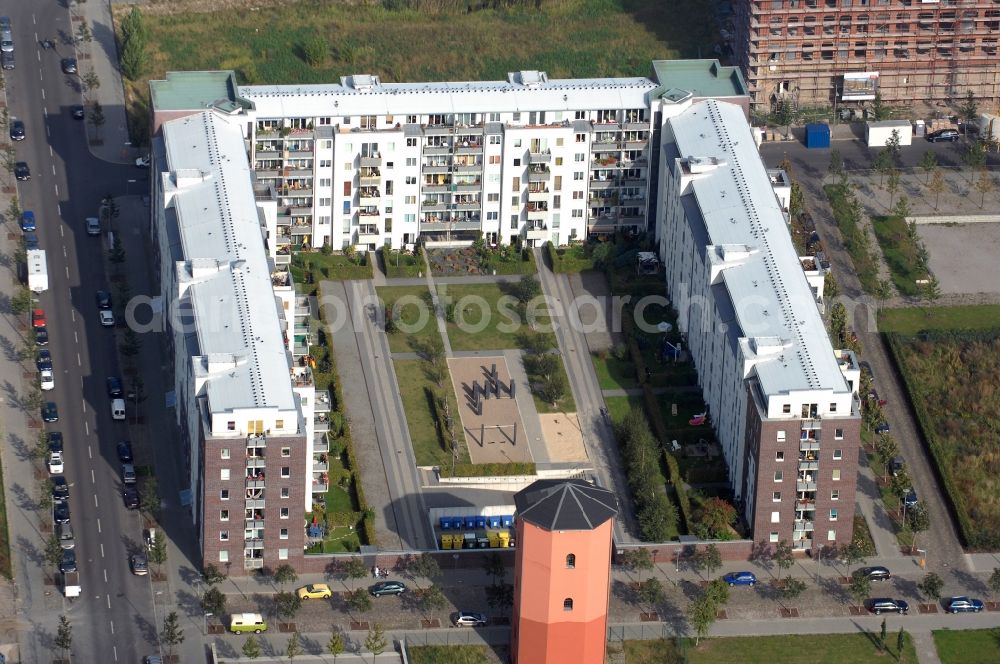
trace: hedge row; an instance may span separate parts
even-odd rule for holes
[[[425,264],[422,255],[418,255],[400,252],[384,246],[380,250],[387,278],[417,278],[425,269]],[[397,255],[399,264],[397,265]]]
[[[439,467],[439,473],[441,477],[479,477],[536,475],[536,463],[528,462],[513,462],[511,463],[492,463],[480,464],[464,463],[456,464],[453,473],[451,467],[443,465]]]
[[[693,524],[690,500],[676,457],[666,446],[666,441],[671,440],[660,410],[657,398],[649,384],[643,384],[644,403],[647,416],[652,425],[656,437],[663,451],[669,473],[669,481],[673,486],[679,508],[683,528],[685,532],[690,532]]]
[[[578,273],[587,270],[594,269],[593,261],[585,256],[581,257],[579,254],[584,251],[583,244],[573,244],[567,247],[561,248],[556,248],[552,242],[548,241],[545,246],[553,272],[558,273]]]

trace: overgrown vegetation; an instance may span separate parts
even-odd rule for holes
[[[863,227],[864,209],[848,185],[842,184],[832,184],[823,187],[833,211],[834,217],[842,236],[846,248],[853,262],[859,280],[865,292],[872,295],[876,294],[878,278],[878,268],[870,238]]]
[[[953,506],[966,546],[978,550],[996,550],[1000,545],[1000,438],[995,434],[1000,428],[1000,392],[997,388],[996,376],[1000,374],[1000,329],[978,331],[925,331],[913,337],[889,332],[887,338],[906,385],[921,428]]]
[[[602,242],[575,242],[563,247],[557,248],[550,240],[545,247],[553,272],[558,273],[577,273],[587,270],[601,269],[612,245]]]
[[[925,330],[935,330],[939,331],[950,330],[956,331],[967,330],[989,330],[1000,327],[1000,305],[967,305],[948,307],[923,307],[899,308],[882,310],[878,316],[879,329],[883,332],[894,332],[904,335],[916,335]]]
[[[918,296],[923,292],[916,281],[926,279],[928,275],[928,263],[929,255],[926,248],[918,237],[915,222],[907,223],[903,217],[895,215],[872,217],[874,231],[890,271],[893,283],[900,294],[906,296]]]
[[[346,251],[342,253],[321,252],[298,252],[293,255],[290,268],[297,290],[312,295],[316,295],[318,282],[323,279],[340,280],[357,280],[373,278],[373,266],[367,252]]]
[[[660,542],[676,537],[678,516],[676,508],[664,492],[665,479],[659,464],[660,454],[659,445],[650,430],[644,414],[639,409],[632,409],[623,419],[615,423],[615,435],[621,449],[642,540]]]
[[[386,276],[390,278],[414,278],[420,276],[426,268],[422,252],[419,247],[413,252],[394,250],[388,247],[384,247],[380,249]]]

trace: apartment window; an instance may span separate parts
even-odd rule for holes
[[[487,196],[487,201],[490,202],[499,202],[500,194],[498,193],[489,193]]]
[[[499,164],[501,163],[501,159],[500,155],[490,155],[488,161],[488,163],[492,165]]]
[[[577,133],[579,134],[575,134],[575,142],[578,143],[585,143],[586,141],[586,135],[582,133]]]
[[[487,212],[487,217],[486,217],[488,221],[497,221],[499,217],[498,218],[499,213],[496,211],[491,211]]]
[[[416,176],[405,176],[404,184],[409,185],[414,185],[417,183],[416,178]]]
[[[780,443],[785,442],[786,438],[786,432],[782,430],[776,432],[776,440]]]
[[[220,541],[228,541],[229,539],[229,531],[227,530],[221,530],[219,533],[219,537]]]
[[[574,119],[579,120],[585,120],[587,116],[586,115],[586,111],[576,111],[574,114]]]
[[[512,121],[515,122],[519,122],[521,118],[521,113],[519,112],[514,112],[512,115]]]
[[[833,453],[833,459],[836,460],[841,460],[842,458],[842,449],[835,449]]]
[[[236,429],[236,422],[234,421],[228,421],[227,424],[227,430],[231,431],[235,431]]]
[[[497,135],[493,135],[489,137],[489,144],[492,145],[500,145],[501,143],[501,137]]]
[[[575,200],[582,200],[584,197],[584,192],[582,191],[573,191],[572,194],[572,199]]]
[[[832,480],[835,481],[840,481],[841,479],[841,469],[834,469],[832,472]]]
[[[406,141],[406,146],[409,147],[416,147],[418,143],[417,138],[407,138]]]
[[[515,158],[513,161],[513,166],[516,167],[520,167],[521,165],[521,159],[519,158]]]
[[[329,207],[331,204],[331,198],[319,198],[318,201],[318,205],[321,207]]]
[[[829,412],[836,412],[837,410],[837,405],[835,402],[831,402],[829,408]]]
[[[279,539],[288,539],[288,529],[283,527],[280,531],[279,535]]]
[[[226,550],[220,550],[219,553],[219,563],[229,563],[229,552]]]
[[[561,205],[561,196],[557,195],[553,197],[553,209],[560,209]]]
[[[332,149],[333,145],[332,144],[332,140],[325,140],[320,142],[320,147],[323,149]]]
[[[835,433],[834,438],[837,440],[842,440],[844,436],[844,430],[841,428],[837,428],[836,430],[835,428]]]
[[[777,543],[779,540],[779,533],[774,531],[772,531],[769,535],[769,542],[773,543]]]
[[[566,568],[571,569],[575,569],[576,559],[576,555],[571,553],[566,556]]]
[[[278,549],[278,556],[279,560],[287,560],[288,558],[288,549],[286,548],[282,548]]]
[[[281,477],[284,478],[289,478],[290,476],[290,467],[286,466],[282,466],[284,467],[281,467]]]
[[[417,115],[407,115],[406,118],[406,123],[411,124],[415,124],[419,121]]]
[[[781,500],[781,492],[773,492],[772,497],[772,502],[780,502]]]
[[[791,405],[789,404],[784,404],[782,407],[782,412],[788,415],[791,411]]]
[[[328,168],[332,167],[332,160],[326,159],[322,160],[319,160],[319,167],[322,168]]]
[[[513,143],[513,147],[517,148],[521,148],[522,146],[522,140],[520,139],[515,139]],[[515,114],[515,120],[518,119],[520,114]]]
[[[405,214],[404,217],[404,223],[413,223],[417,220],[415,214],[410,213],[412,214]]]
[[[563,164],[563,158],[561,157],[556,157],[555,160],[555,165],[558,166],[562,166]]]
[[[582,218],[583,216],[583,211],[578,209],[576,210],[572,210],[571,215],[572,218]]]
[[[777,451],[775,456],[775,460],[779,462],[785,461],[784,460],[784,451]]]
[[[834,501],[839,501],[839,490],[832,490],[831,493],[831,500]]]
[[[512,189],[516,189],[514,190],[520,189],[520,178],[518,177],[513,177],[512,180]]]
[[[573,611],[573,599],[571,598],[564,599],[563,607],[564,611]]]
[[[318,124],[322,126],[328,126],[332,124],[332,118],[330,117],[322,117],[318,118]]]
[[[220,469],[220,480],[224,481],[228,481],[230,478],[230,469],[229,469],[223,468],[225,469]]]
[[[220,490],[220,500],[226,501],[230,498],[228,489],[224,489]]]
[[[221,451],[221,459],[230,459],[230,448],[222,448]]]
[[[584,172],[580,171],[576,171],[578,172],[574,172],[574,181],[583,181],[584,179]]]
[[[511,215],[510,226],[511,230],[519,228],[518,227],[519,217],[518,215]]]
[[[771,514],[771,523],[780,523],[780,512],[776,511],[772,511]]]
[[[320,215],[318,218],[320,226],[321,225],[326,225],[330,224],[331,220],[331,217],[327,215]]]
[[[229,511],[230,510],[226,509],[220,511],[220,520],[223,521],[228,521],[229,519]]]
[[[290,447],[282,447],[281,450],[281,457],[290,457]]]
[[[783,471],[781,470],[777,470],[774,474],[774,482],[782,482],[783,480]]]
[[[280,494],[283,499],[289,498],[289,495],[290,491],[289,487],[282,487],[281,490]]]
[[[829,530],[828,531],[828,538],[827,536],[828,541],[835,541],[836,539],[836,531],[832,529],[831,529]]]
[[[561,191],[562,187],[562,176],[558,175],[554,177],[553,186],[554,191]]]
[[[352,162],[344,162],[343,166],[343,170],[348,171],[350,171],[353,167],[353,166]]]
[[[511,205],[514,206],[519,206],[520,204],[520,195],[516,195],[511,197]]]
[[[280,518],[283,519],[288,519],[289,517],[289,508],[285,507],[281,507],[283,508],[280,508]]]
[[[417,163],[417,159],[414,157],[408,157],[410,158],[406,158],[406,166],[409,167],[416,167]]]
[[[493,112],[488,114],[489,122],[500,122],[500,113]]]
[[[416,204],[416,196],[408,196],[404,197],[404,203],[409,205]]]
[[[585,159],[585,155],[582,153],[578,153],[574,154],[574,161],[577,162],[583,162]]]
[[[829,520],[832,521],[837,521],[838,517],[838,510],[836,509],[831,509],[829,514],[830,514]]]

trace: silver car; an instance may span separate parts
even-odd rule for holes
[[[14,45],[11,32],[9,28],[4,29],[0,29],[0,50],[7,52],[13,52],[14,48]]]

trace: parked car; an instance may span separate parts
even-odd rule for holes
[[[39,249],[39,240],[37,234],[28,232],[23,235],[24,246],[26,250]]]
[[[96,300],[99,309],[104,310],[112,308],[112,297],[110,292],[102,290],[96,291]]]
[[[26,162],[20,161],[15,163],[14,173],[17,180],[20,181],[25,181],[30,180],[31,176],[29,165]]]
[[[13,52],[0,52],[0,64],[4,70],[11,70],[15,69],[15,57]]]
[[[859,569],[855,574],[865,576],[874,581],[884,581],[891,578],[891,573],[885,566],[872,566]]]
[[[881,398],[877,391],[874,388],[869,391],[868,397],[869,401],[876,404],[881,407],[887,406],[887,400]]]
[[[129,559],[130,569],[133,574],[140,576],[148,574],[148,562],[144,554],[132,554]]]
[[[150,155],[145,155],[147,156],[140,157],[135,160],[135,166],[139,168],[149,168],[150,164]]]
[[[87,235],[92,236],[99,236],[101,233],[101,228],[99,219],[95,217],[89,217],[85,219],[85,224]]]
[[[44,422],[49,423],[57,422],[59,418],[57,406],[55,402],[46,402],[41,409],[41,416]]]
[[[36,366],[38,370],[52,369],[52,361],[50,351],[46,349],[42,349],[36,355]]]
[[[906,508],[912,508],[916,506],[919,502],[915,489],[911,487],[905,496],[903,501]]]
[[[123,502],[125,507],[131,510],[138,509],[140,504],[140,497],[138,492],[134,485],[126,485],[122,491]]]
[[[886,434],[890,432],[890,426],[887,421],[883,421],[875,429],[876,433],[881,434]]]
[[[33,232],[37,230],[35,215],[33,211],[27,210],[22,212],[20,222],[20,227],[23,232]]]
[[[73,119],[81,120],[85,118],[85,107],[81,105],[72,105],[71,108],[71,115]]]
[[[66,549],[75,549],[75,540],[71,524],[59,524],[56,529],[61,548]]]
[[[73,549],[63,549],[62,554],[62,559],[59,565],[60,572],[65,573],[74,572],[78,571],[77,566],[76,556]]]
[[[47,460],[47,466],[50,474],[57,475],[64,473],[64,459],[61,451],[50,451]]]
[[[70,510],[68,501],[62,501],[53,504],[53,519],[56,524],[70,523]]]
[[[120,464],[133,464],[133,454],[130,441],[125,440],[117,442],[117,453]]]
[[[34,329],[35,337],[35,341],[36,345],[40,346],[44,346],[48,345],[49,338],[47,330],[48,329],[44,326]]]
[[[318,583],[316,584],[310,584],[302,587],[297,590],[297,594],[300,600],[317,599],[324,599],[332,597],[332,592],[328,585],[324,583]]]
[[[123,395],[123,391],[121,382],[119,378],[114,376],[109,376],[106,380],[107,393],[109,398],[121,398]]]
[[[55,385],[54,378],[54,374],[52,369],[44,369],[39,372],[39,383],[41,391],[49,391],[54,389]]]
[[[26,137],[25,124],[20,120],[12,120],[10,128],[10,138],[15,141],[23,141]]]
[[[136,484],[136,477],[134,465],[126,463],[121,465],[121,475],[123,484]]]
[[[406,585],[400,581],[381,581],[369,587],[369,593],[376,598],[384,595],[399,595],[407,591]]]
[[[892,459],[890,464],[890,468],[893,476],[898,476],[901,471],[905,470],[905,461],[902,456],[897,456]]]
[[[55,475],[49,478],[52,488],[51,496],[54,502],[61,502],[69,498],[69,488],[68,483],[65,477],[61,475]]]
[[[930,142],[934,143],[939,142],[956,142],[961,138],[957,129],[943,129],[927,134],[926,139]]]
[[[905,615],[908,611],[908,603],[902,599],[880,598],[872,598],[866,603],[869,611],[878,615],[884,612],[893,612]]]
[[[977,613],[982,611],[984,607],[983,601],[963,596],[957,596],[945,599],[945,606],[946,612],[951,613],[973,612]]]
[[[46,325],[46,319],[44,309],[38,308],[33,310],[32,315],[32,324],[34,328],[45,327]]]
[[[738,572],[726,574],[723,578],[724,582],[731,586],[744,585],[753,587],[757,582],[757,578],[751,571],[740,571]]]
[[[100,309],[98,313],[99,313],[99,319],[101,326],[106,327],[113,327],[115,324],[115,317],[113,312],[109,309]]]
[[[456,626],[469,626],[473,627],[484,626],[487,624],[487,618],[485,614],[473,612],[460,612],[453,615],[453,624]]]
[[[65,58],[61,60],[61,68],[64,74],[76,74],[78,71],[77,62],[75,58]]]

